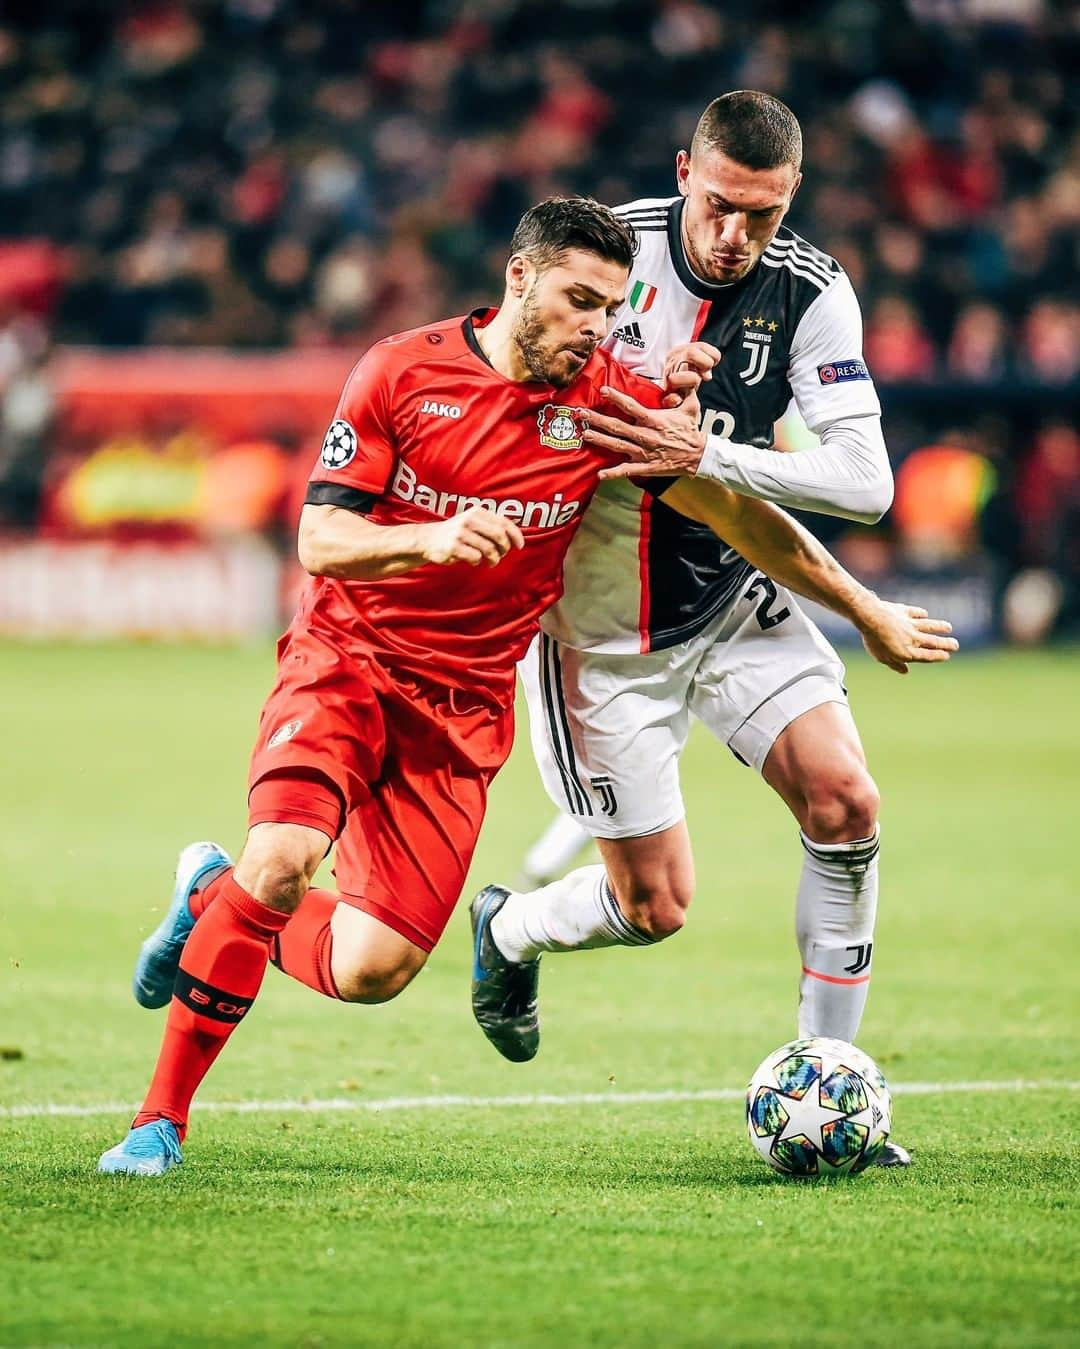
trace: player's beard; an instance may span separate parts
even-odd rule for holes
[[[528,371],[537,381],[565,388],[581,374],[582,365],[573,369],[566,350],[553,343],[545,342],[545,326],[534,294],[530,292],[523,299],[512,333],[512,338]]]

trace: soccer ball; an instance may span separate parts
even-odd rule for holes
[[[770,1054],[757,1068],[746,1092],[747,1129],[751,1143],[766,1163],[783,1174],[808,1177],[859,1173],[872,1163],[885,1144],[891,1128],[891,1095],[882,1073],[872,1059],[854,1045],[835,1039],[820,1037],[792,1041]]]

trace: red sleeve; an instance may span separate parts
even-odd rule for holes
[[[356,492],[378,496],[383,493],[394,471],[397,452],[393,421],[393,381],[397,372],[396,349],[381,342],[371,348],[354,368],[344,387],[332,422],[325,436],[321,452],[309,480],[311,484],[329,484]]]
[[[665,393],[655,382],[633,372],[616,361],[612,360],[607,373],[607,382],[614,388],[629,395],[645,406],[652,408],[660,408]]]

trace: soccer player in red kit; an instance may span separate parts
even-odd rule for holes
[[[665,418],[697,421],[696,372],[684,371],[668,380],[682,391],[668,396],[597,348],[624,296],[634,243],[630,229],[606,208],[586,199],[550,199],[526,212],[513,237],[502,306],[388,338],[371,347],[349,378],[309,487],[299,533],[299,558],[310,575],[292,626],[278,645],[278,680],[264,707],[249,773],[249,835],[236,865],[217,844],[195,843],[181,853],[170,911],[141,949],[135,972],[135,997],[145,1007],[169,1006],[163,1043],[150,1088],[126,1138],[100,1158],[102,1171],[159,1176],[178,1163],[192,1098],[226,1040],[252,1006],[269,962],[326,996],[370,1004],[391,999],[413,979],[437,942],[459,897],[483,817],[488,784],[510,751],[516,663],[537,631],[539,615],[561,595],[563,558],[609,456],[583,442],[587,411],[605,406],[605,387],[629,394]],[[804,530],[777,508],[713,484],[695,485],[685,510],[733,542],[751,563],[860,621],[856,584]],[[881,605],[865,622],[888,653],[901,659],[912,639],[895,606]],[[334,842],[337,891],[310,888],[318,866]]]
[[[292,625],[278,647],[278,680],[264,708],[250,770],[249,835],[236,867],[217,845],[195,844],[182,853],[171,910],[139,955],[134,992],[144,1006],[170,1005],[164,1040],[150,1090],[127,1138],[101,1158],[101,1170],[159,1175],[178,1162],[192,1097],[228,1037],[253,1004],[269,961],[326,995],[364,1003],[386,1001],[410,982],[438,940],[462,888],[484,812],[488,784],[511,750],[515,665],[537,630],[537,616],[560,595],[564,554],[609,456],[585,446],[583,409],[601,407],[606,384],[658,407],[662,393],[597,349],[623,297],[634,236],[609,210],[585,199],[552,199],[525,213],[512,241],[503,306],[384,339],[371,348],[349,377],[310,484],[300,527],[299,556],[310,576]],[[316,869],[335,840],[338,893],[308,888]]]

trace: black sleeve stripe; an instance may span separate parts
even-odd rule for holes
[[[378,500],[377,494],[365,492],[344,484],[323,481],[308,483],[305,504],[334,506],[365,514],[370,512]]]
[[[639,487],[645,494],[655,499],[659,499],[673,486],[679,481],[679,477],[660,477],[652,476],[632,480],[635,486]]]

